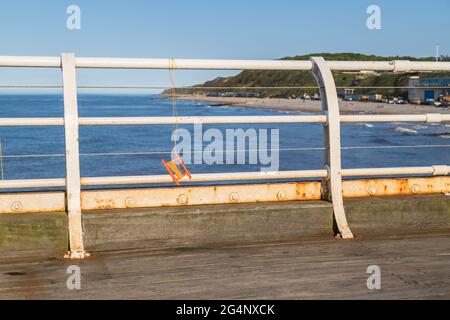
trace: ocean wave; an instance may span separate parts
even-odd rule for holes
[[[440,135],[437,137],[444,139],[450,139],[450,134],[442,134],[444,135]]]
[[[361,126],[369,128],[373,128],[374,126],[373,124],[363,123],[358,123],[355,125],[360,126]]]
[[[394,131],[397,132],[407,134],[418,134],[418,131],[402,127],[396,127]]]
[[[428,126],[421,125],[417,125],[412,128],[415,130],[429,129],[428,128]]]
[[[450,135],[450,130],[449,130],[446,128],[438,128],[435,130],[431,130],[424,135],[432,136],[449,135]]]

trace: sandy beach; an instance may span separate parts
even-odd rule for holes
[[[226,105],[240,107],[245,107],[263,109],[280,110],[310,112],[321,112],[320,101],[304,101],[296,99],[260,98],[209,97],[201,95],[178,95],[176,99],[185,100],[189,100],[207,102],[214,106],[221,106]],[[400,105],[380,103],[345,101],[339,101],[341,114],[413,114],[436,113],[441,113],[450,114],[450,109],[446,108],[437,108],[432,106],[405,104]]]

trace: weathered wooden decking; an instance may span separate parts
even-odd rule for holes
[[[381,237],[348,241],[330,239],[323,240],[252,243],[223,247],[188,249],[145,250],[112,252],[96,254],[90,259],[80,262],[57,260],[1,260],[0,265],[0,299],[94,299],[267,299],[299,299],[334,298],[338,299],[431,298],[450,298],[450,233],[428,233],[396,238]],[[70,291],[66,287],[67,274],[65,269],[72,264],[78,264],[81,268],[82,277],[81,290]],[[381,269],[381,290],[369,291],[366,286],[367,277],[366,270],[369,265],[378,265]]]

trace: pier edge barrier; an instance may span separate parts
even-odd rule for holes
[[[343,239],[352,239],[353,235],[348,224],[345,212],[343,199],[342,180],[340,129],[340,113],[337,92],[335,82],[331,70],[323,57],[312,57],[311,60],[313,64],[312,72],[320,89],[321,103],[322,111],[327,115],[327,121],[324,125],[324,145],[325,149],[324,154],[325,167],[328,173],[327,177],[323,180],[322,184],[323,198],[332,202],[334,215],[337,231]]]

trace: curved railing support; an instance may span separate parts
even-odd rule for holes
[[[336,234],[338,234],[344,239],[351,239],[353,236],[348,224],[343,203],[342,182],[341,152],[340,133],[340,116],[338,100],[335,82],[330,68],[325,60],[321,57],[313,57],[310,59],[313,64],[312,72],[320,89],[322,111],[327,115],[327,121],[324,125],[324,129],[325,165],[329,175],[323,180],[322,187],[322,197],[332,202],[333,206],[335,225],[337,227]]]

